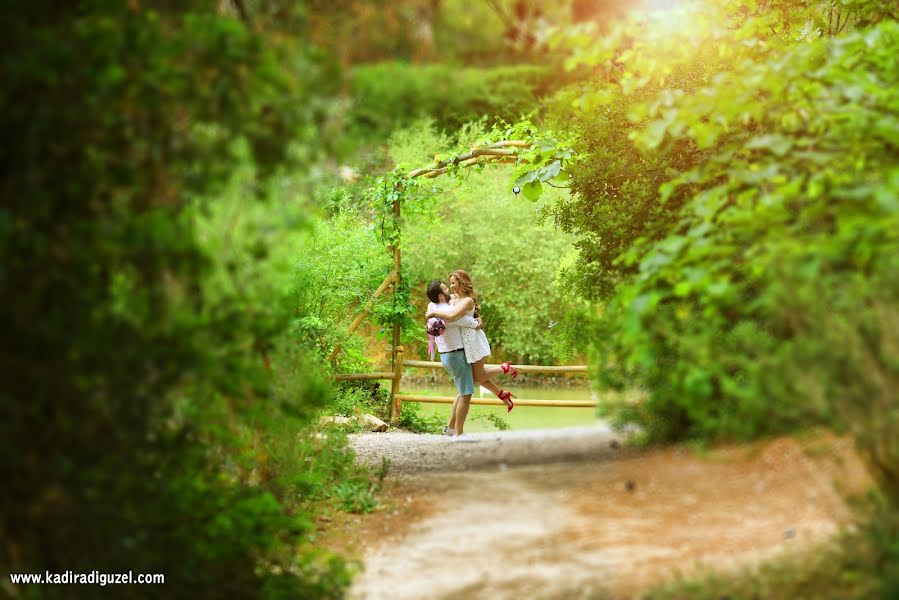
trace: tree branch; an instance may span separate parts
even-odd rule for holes
[[[469,161],[476,158],[489,156],[498,157],[513,157],[517,156],[517,151],[511,148],[525,148],[530,146],[529,142],[517,140],[505,140],[503,141],[494,143],[481,148],[473,148],[470,152],[448,159],[438,162],[431,166],[423,168],[417,169],[409,173],[409,177],[412,178],[442,169],[441,173],[447,172],[445,167],[454,164],[474,164]]]
[[[500,156],[490,155],[482,155],[466,159],[456,163],[464,167],[471,166],[480,163],[514,163],[518,161],[518,157],[511,155],[504,155]],[[449,170],[449,166],[439,167],[434,166],[430,168],[419,169],[409,174],[410,178],[422,176],[428,178],[432,178],[445,173]]]

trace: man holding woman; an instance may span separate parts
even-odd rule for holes
[[[512,393],[501,389],[491,379],[502,373],[509,374],[513,378],[517,377],[517,371],[508,361],[497,367],[485,367],[484,360],[491,352],[488,340],[481,327],[479,297],[467,272],[458,270],[450,275],[450,289],[438,279],[428,285],[427,294],[430,302],[425,317],[436,317],[444,320],[446,328],[442,335],[435,337],[443,366],[453,377],[459,393],[454,402],[449,423],[444,432],[460,441],[470,439],[462,434],[475,384],[483,386],[498,396],[510,412],[514,406]]]

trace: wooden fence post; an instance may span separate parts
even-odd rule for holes
[[[391,391],[391,422],[395,424],[399,420],[401,409],[401,400],[399,396],[400,381],[403,369],[403,358],[404,348],[402,345],[395,347],[395,357],[394,374]]]
[[[395,323],[393,327],[393,337],[392,344],[393,348],[394,372],[395,376],[392,384],[391,395],[391,421],[394,423],[399,420],[400,412],[400,402],[395,396],[399,393],[400,379],[402,373],[403,363],[402,354],[404,350],[400,345],[401,327],[399,323]],[[394,294],[398,289],[401,282],[401,274],[400,251],[399,239],[397,238],[394,247],[394,278],[393,282],[394,288]],[[394,225],[397,231],[399,227],[400,217],[400,203],[396,199],[393,204]]]

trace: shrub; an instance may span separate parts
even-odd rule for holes
[[[640,387],[649,390],[649,400],[641,406],[606,406],[619,421],[638,421],[652,439],[745,438],[791,428],[803,423],[846,418],[831,390],[864,387],[860,371],[854,380],[821,355],[844,356],[818,323],[836,321],[858,329],[859,345],[880,348],[883,378],[890,381],[890,343],[865,333],[889,315],[891,281],[885,259],[896,251],[895,224],[896,171],[895,132],[897,24],[891,21],[838,38],[821,37],[812,26],[822,20],[817,5],[742,6],[714,3],[687,6],[658,20],[625,22],[575,60],[595,66],[600,81],[592,92],[580,88],[578,117],[583,137],[584,169],[572,178],[577,196],[557,203],[555,213],[562,224],[578,233],[579,262],[570,271],[586,295],[605,299],[595,331],[596,378],[604,388]],[[701,26],[673,31],[670,26],[685,16]],[[806,315],[823,315],[813,325]]]
[[[5,375],[0,383],[0,440],[5,494],[0,502],[1,560],[12,571],[140,571],[165,573],[169,597],[243,597],[309,589],[317,596],[337,596],[347,572],[340,559],[313,552],[297,557],[296,546],[310,527],[308,516],[294,504],[296,487],[276,480],[277,463],[290,455],[279,446],[297,438],[303,418],[327,401],[329,392],[318,374],[321,366],[302,348],[278,349],[286,311],[280,295],[260,304],[253,265],[268,253],[263,239],[242,233],[220,264],[199,216],[246,162],[254,175],[240,199],[251,205],[289,155],[313,155],[318,65],[305,48],[279,36],[275,42],[221,12],[216,1],[161,3],[157,10],[132,2],[87,2],[65,5],[37,0],[1,17],[5,34],[4,89],[0,98],[0,131],[17,145],[4,151],[4,205],[0,212],[0,279],[5,289],[0,364]],[[303,378],[280,386],[266,365],[287,358]],[[69,597],[73,590],[48,586],[23,590],[29,597]],[[148,587],[122,585],[116,593],[126,597],[146,596]],[[324,450],[320,460],[348,461]],[[226,280],[230,267],[239,276]]]
[[[664,438],[691,435],[741,437],[787,428],[814,414],[828,420],[837,408],[819,403],[819,392],[844,387],[845,370],[824,368],[814,355],[841,355],[824,329],[801,315],[827,315],[856,328],[862,340],[879,319],[888,319],[892,296],[881,296],[894,288],[886,258],[896,254],[895,213],[889,198],[897,198],[896,162],[890,137],[877,133],[893,121],[888,108],[896,105],[896,72],[888,59],[899,46],[899,26],[888,22],[870,31],[854,33],[843,39],[822,39],[799,46],[772,62],[755,65],[721,78],[713,104],[704,93],[682,99],[673,110],[686,123],[679,136],[690,137],[693,123],[705,123],[703,109],[712,112],[724,123],[738,115],[752,115],[753,127],[729,132],[715,148],[715,157],[677,179],[705,187],[688,201],[675,230],[645,253],[623,258],[638,261],[638,274],[620,289],[608,313],[611,335],[603,371],[608,382],[617,377],[636,379],[652,391],[651,404],[677,416],[654,431]],[[845,92],[873,82],[880,81],[862,105]],[[886,353],[884,365],[892,364],[888,342],[876,342]],[[801,110],[808,122],[800,125],[789,118]],[[815,72],[813,80],[801,74]]]
[[[353,103],[349,114],[350,130],[363,139],[381,139],[394,130],[408,125],[422,117],[433,117],[438,128],[454,131],[466,123],[480,119],[484,116],[513,120],[537,107],[537,98],[545,93],[552,84],[549,72],[540,66],[527,65],[487,68],[461,68],[453,65],[437,64],[421,66],[395,62],[358,66],[353,73]]]
[[[335,345],[341,343],[344,349],[337,357],[338,365],[348,368],[367,366],[365,342],[360,336],[346,336],[350,323],[392,269],[392,258],[377,239],[373,224],[345,209],[329,219],[317,220],[313,225],[312,232],[298,245],[292,289],[292,303],[294,335],[315,347],[322,356],[328,355]]]

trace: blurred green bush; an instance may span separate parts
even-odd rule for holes
[[[554,118],[561,121],[574,103],[585,161],[572,179],[573,193],[550,209],[565,228],[578,234],[579,262],[567,272],[570,285],[602,303],[594,335],[596,381],[606,390],[638,386],[649,391],[648,401],[636,406],[606,404],[605,410],[620,422],[637,422],[652,440],[748,438],[820,421],[880,432],[870,454],[892,455],[879,470],[890,479],[899,457],[886,431],[895,431],[895,392],[871,390],[868,380],[893,381],[897,361],[890,339],[879,332],[889,328],[894,304],[891,256],[896,255],[897,140],[897,22],[889,21],[836,38],[816,35],[809,24],[820,18],[817,6],[794,14],[761,6],[731,13],[721,4],[721,17],[705,21],[703,27],[672,33],[669,22],[623,24],[579,59],[602,65],[596,89],[575,88],[558,95]],[[774,22],[787,27],[782,36],[768,38]],[[848,406],[859,408],[850,419]]]
[[[296,172],[319,150],[316,134],[322,101],[316,84],[323,58],[290,38],[247,27],[214,1],[176,3],[88,2],[65,5],[37,0],[0,15],[4,33],[4,86],[0,98],[0,131],[10,143],[2,150],[4,203],[0,211],[0,284],[5,291],[0,320],[0,443],[4,492],[0,502],[0,561],[10,572],[162,572],[167,597],[339,597],[349,578],[343,560],[310,545],[316,502],[335,502],[335,484],[366,481],[339,439],[315,441],[306,424],[332,394],[316,354],[284,336],[291,314],[283,278],[274,278],[281,255],[271,239],[303,222],[305,206],[295,203],[300,180],[279,178],[280,165],[291,161]],[[294,201],[269,214],[251,209],[286,181]],[[24,597],[72,597],[72,587],[36,586],[19,590]],[[145,586],[119,586],[119,597],[159,595]]]
[[[431,117],[439,129],[454,131],[466,123],[486,117],[492,119],[498,117],[511,121],[537,108],[539,98],[550,91],[558,79],[549,69],[535,65],[521,65],[479,68],[467,68],[447,64],[413,65],[397,61],[357,66],[352,73],[352,103],[348,117],[348,131],[352,137],[379,142],[396,129],[407,126],[421,117]]]

